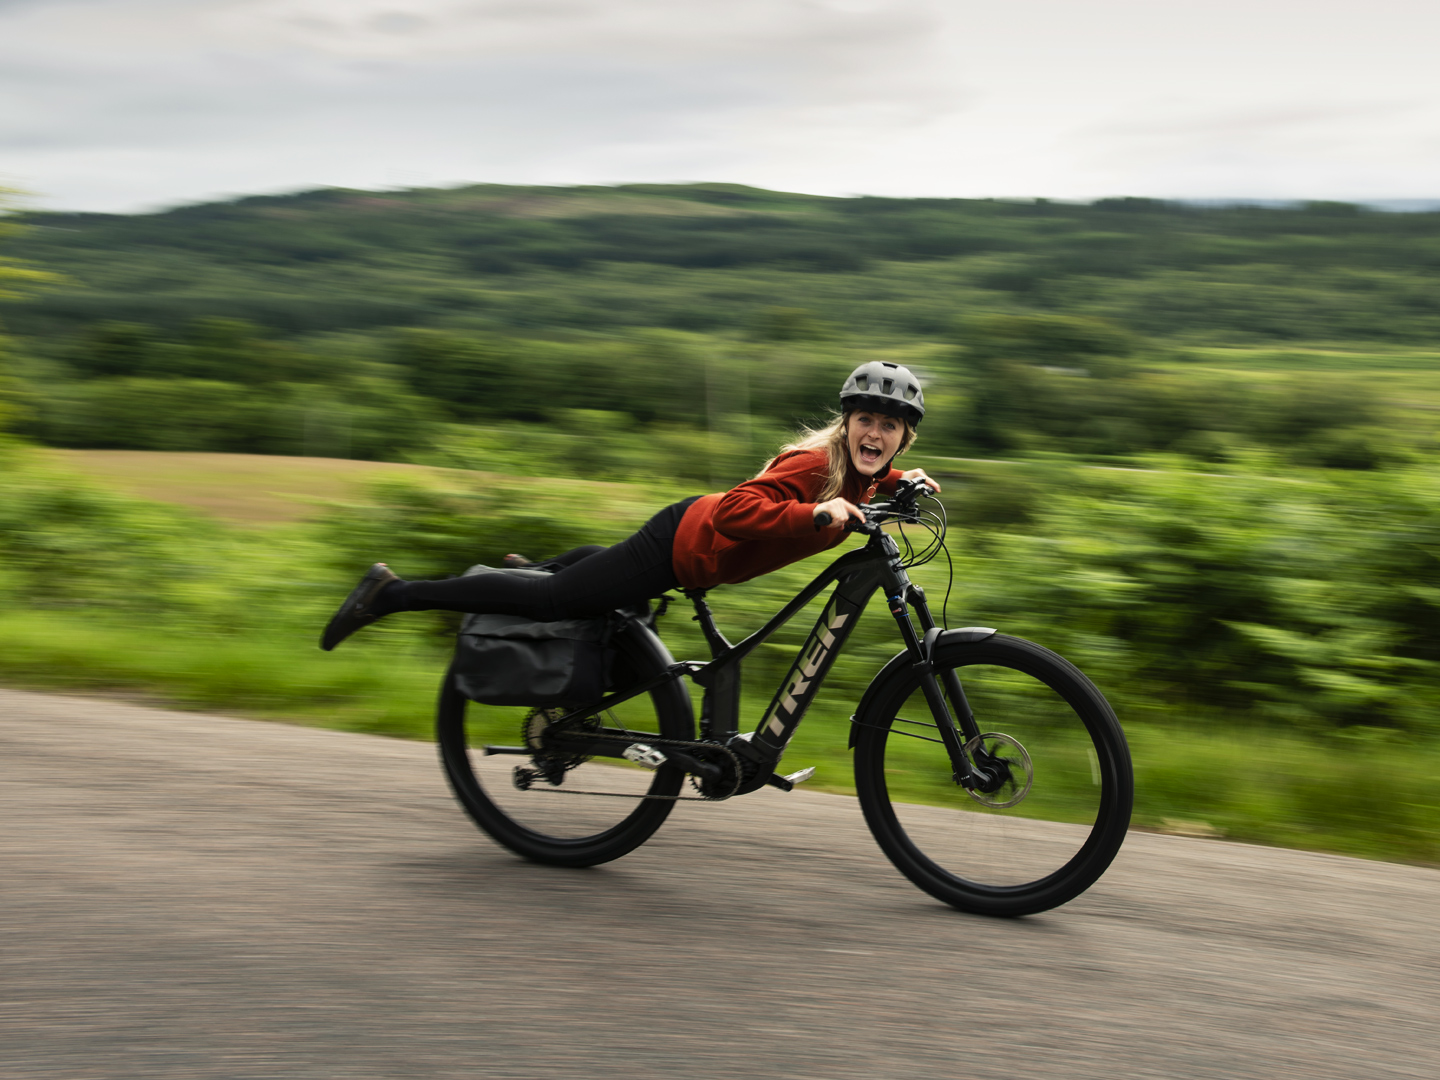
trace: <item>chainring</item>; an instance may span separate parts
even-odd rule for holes
[[[717,765],[721,771],[719,777],[703,779],[690,773],[689,780],[696,791],[706,800],[723,800],[737,793],[746,779],[745,762],[731,750],[717,743],[700,748],[688,746],[686,751],[708,764]]]

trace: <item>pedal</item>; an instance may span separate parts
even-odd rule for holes
[[[668,760],[666,754],[658,749],[643,743],[635,743],[625,748],[621,753],[624,758],[649,769],[657,769]]]
[[[788,792],[800,784],[812,778],[815,772],[815,767],[809,767],[784,776],[771,775],[767,780],[767,784]]]

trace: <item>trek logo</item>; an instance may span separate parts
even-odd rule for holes
[[[824,628],[820,628],[808,654],[801,658],[793,672],[779,705],[779,709],[793,716],[799,711],[800,703],[797,698],[803,699],[811,690],[811,682],[821,670],[836,640],[832,631],[841,628],[850,617],[847,612],[833,616]],[[783,737],[785,729],[778,712],[767,726],[767,730],[778,738]]]

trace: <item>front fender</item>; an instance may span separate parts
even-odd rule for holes
[[[854,749],[859,727],[866,723],[872,711],[888,698],[890,687],[900,673],[912,667],[914,663],[908,651],[902,651],[894,656],[872,680],[862,697],[852,718],[848,741],[849,748]],[[987,639],[997,633],[996,628],[978,627],[967,627],[951,630],[928,630],[922,643],[927,658],[934,656],[937,648],[949,644],[968,644]]]

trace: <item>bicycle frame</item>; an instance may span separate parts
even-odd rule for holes
[[[866,547],[843,554],[762,627],[732,646],[718,629],[701,590],[687,590],[712,653],[710,662],[681,661],[661,675],[555,719],[556,727],[601,712],[647,692],[667,679],[687,675],[705,691],[701,717],[701,739],[728,745],[760,766],[758,783],[746,784],[746,791],[766,782],[875,591],[882,590],[913,663],[928,666],[939,632],[921,589],[910,581],[893,538],[872,525]],[[837,586],[748,740],[734,740],[739,731],[741,661],[831,585]],[[951,671],[944,674],[944,692],[931,671],[922,676],[922,689],[950,757],[958,784],[969,788],[985,781],[964,752],[964,744],[980,734],[957,676]],[[617,756],[616,743],[595,739],[586,747],[591,754]],[[579,732],[566,740],[578,749],[588,740]],[[922,631],[918,635],[909,615],[912,604],[919,618]],[[950,711],[947,694],[959,721]]]
[[[516,729],[516,711],[471,716],[453,668],[442,685],[437,729],[446,775],[467,813],[496,841],[528,859],[559,866],[591,866],[622,856],[648,840],[680,799],[717,802],[772,786],[790,792],[815,770],[780,773],[778,763],[876,590],[882,592],[904,644],[871,679],[848,725],[859,805],[884,854],[921,890],[963,911],[1012,917],[1047,910],[1076,897],[1102,874],[1122,844],[1133,804],[1133,769],[1121,726],[1100,691],[1070,663],[1042,646],[983,627],[943,630],[936,625],[923,590],[909,580],[908,570],[932,558],[945,544],[945,513],[919,507],[920,483],[900,480],[892,500],[863,508],[864,548],[841,555],[758,629],[734,645],[718,630],[702,590],[686,590],[711,653],[708,660],[675,661],[654,632],[657,616],[636,608],[617,613],[615,647],[626,689],[574,707],[530,708],[519,725],[523,746],[480,745],[483,735]],[[820,613],[751,732],[739,734],[741,664],[809,604]],[[911,778],[943,783],[947,760],[960,792],[950,791],[949,809],[919,810],[905,804]],[[955,813],[973,799],[993,812],[1015,807],[1036,789],[1044,796],[1020,811],[1016,829],[995,813]],[[917,550],[906,535],[884,533],[886,522],[919,525],[933,538]],[[957,673],[971,680],[986,729],[982,735]],[[508,771],[502,763],[480,764],[475,751],[527,759]],[[686,677],[703,689],[698,736]],[[651,771],[613,768],[617,758]]]

